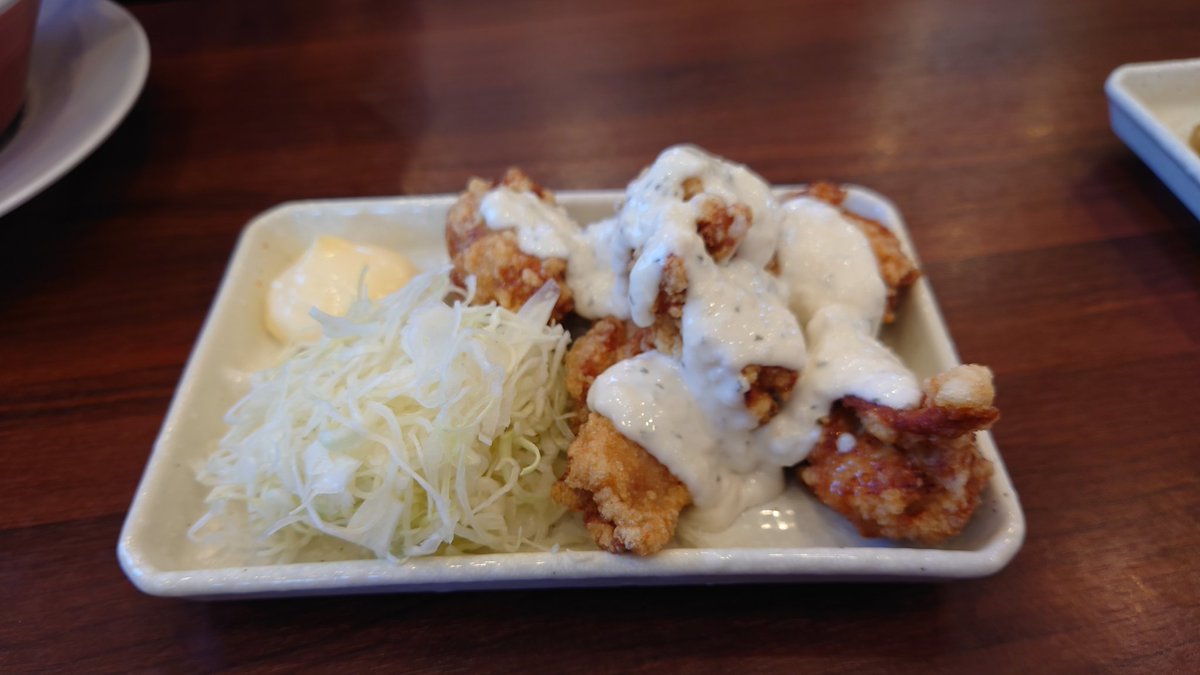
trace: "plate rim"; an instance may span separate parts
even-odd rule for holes
[[[1194,71],[1200,77],[1200,58],[1187,58],[1122,64],[1113,70],[1105,81],[1104,90],[1109,102],[1111,126],[1114,132],[1196,216],[1200,219],[1200,151],[1194,151],[1182,140],[1176,137],[1145,101],[1130,88],[1128,80],[1171,71]],[[1153,147],[1147,149],[1138,133]],[[1131,130],[1123,117],[1134,126]],[[1185,190],[1191,190],[1186,194],[1180,194]]]
[[[236,300],[232,270],[250,263],[250,242],[256,232],[291,211],[345,207],[362,208],[373,205],[448,206],[458,194],[286,201],[257,215],[242,229],[212,304],[185,367],[128,512],[118,540],[117,555],[121,568],[137,588],[150,595],[202,599],[246,598],[285,595],[317,595],[525,588],[887,580],[943,580],[985,577],[998,572],[1012,560],[1024,542],[1026,523],[1017,493],[990,432],[980,433],[979,442],[996,467],[990,486],[1007,528],[976,550],[887,547],[730,548],[674,548],[646,558],[590,551],[491,553],[452,557],[420,558],[397,563],[375,559],[170,570],[157,569],[142,550],[136,535],[155,476],[172,461],[168,453],[176,421],[196,389],[195,382],[220,314]],[[955,362],[960,360],[927,279],[922,275],[916,288],[941,339],[935,349]],[[884,209],[907,251],[914,253],[904,220],[893,202],[872,189],[844,183],[849,192]],[[559,202],[565,206],[620,198],[621,190],[556,191]],[[801,186],[774,186],[776,194]],[[827,567],[835,560],[840,567],[835,571]],[[479,569],[487,569],[487,577],[480,578]]]
[[[29,177],[8,193],[0,195],[0,218],[18,208],[76,167],[107,139],[128,114],[144,87],[148,76],[151,55],[148,38],[142,26],[128,10],[110,0],[93,0],[88,7],[82,3],[73,10],[107,14],[114,19],[126,24],[134,51],[132,61],[128,65],[128,76],[121,87],[114,89],[104,116],[96,116],[96,122],[79,136],[79,141],[55,159],[49,167]],[[36,58],[40,48],[38,37],[43,31],[43,21],[54,21],[39,17],[31,54],[31,62]],[[40,11],[47,12],[52,9],[65,10],[60,7],[48,7],[51,3],[43,1]],[[5,145],[9,145],[22,134],[20,126]],[[82,46],[76,57],[84,53],[95,43],[89,42]],[[69,94],[65,105],[71,104]],[[62,0],[67,5],[70,0]]]

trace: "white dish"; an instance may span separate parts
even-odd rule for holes
[[[0,216],[22,204],[75,166],[102,142],[125,116],[143,87],[149,64],[149,44],[141,27],[127,11],[108,0],[43,0],[30,63],[28,99],[13,133],[0,147]]]
[[[1105,88],[1109,100],[1110,118],[1113,130],[1196,216],[1200,219],[1200,155],[1187,143],[1193,129],[1200,124],[1200,58],[1194,59],[1123,65],[1116,69],[1107,80]]]
[[[193,466],[211,452],[224,432],[223,414],[243,392],[247,373],[265,366],[281,349],[267,334],[262,321],[265,286],[319,234],[332,234],[402,250],[425,269],[446,262],[442,224],[454,196],[291,202],[259,216],[244,231],[171,406],[122,531],[118,551],[122,567],[137,587],[153,595],[215,598],[224,597],[533,587],[872,579],[943,579],[985,576],[1001,569],[1016,553],[1024,538],[1024,515],[990,435],[980,434],[980,448],[997,466],[974,520],[963,534],[942,548],[912,548],[859,537],[843,518],[817,503],[805,489],[791,484],[783,497],[746,513],[732,529],[703,542],[707,548],[673,548],[646,559],[592,551],[479,555],[420,559],[398,564],[375,560],[331,560],[350,554],[336,545],[310,555],[312,561],[281,565],[257,565],[206,549],[186,538],[186,530],[202,513],[205,490],[194,480]],[[884,337],[920,375],[932,374],[959,362],[927,282],[919,281]],[[559,200],[579,221],[590,222],[611,213],[621,192],[559,192]],[[892,227],[912,250],[899,214],[888,200],[866,189],[851,188],[848,207]]]

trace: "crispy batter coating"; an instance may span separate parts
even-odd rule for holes
[[[697,232],[705,243],[706,249],[717,263],[722,263],[731,258],[747,233],[752,219],[751,209],[746,204],[736,203],[727,208],[719,199],[709,198],[700,204],[700,216],[697,222]]]
[[[990,371],[982,366],[959,366],[925,382],[925,399],[916,409],[895,410],[849,397],[836,405],[824,424],[821,438],[798,474],[820,500],[852,521],[863,536],[913,540],[933,544],[960,533],[970,520],[993,469],[991,463],[979,453],[973,432],[988,427],[998,418]]]
[[[585,408],[588,391],[596,378],[614,364],[655,348],[653,330],[638,327],[630,322],[609,318],[598,320],[584,335],[574,341],[565,358],[565,374],[567,391],[579,408]],[[749,387],[744,398],[747,407],[763,424],[770,420],[790,397],[800,374],[785,367],[751,365],[742,369],[741,374]]]
[[[609,551],[649,555],[662,549],[673,538],[680,511],[692,501],[688,489],[640,445],[626,438],[603,416],[591,412],[568,450],[568,469],[554,488],[553,496],[559,503],[583,513],[587,528],[599,547]],[[687,271],[682,260],[673,255],[666,260],[654,309],[655,323],[646,329],[611,318],[601,320],[574,343],[566,358],[567,389],[582,410],[586,410],[586,394],[597,376],[616,363],[652,348],[678,357],[682,347],[680,323],[687,290]],[[751,218],[750,208],[740,204],[728,208],[719,200],[710,198],[701,203],[697,230],[710,254],[720,263],[730,259],[747,232]],[[780,388],[789,379],[777,372],[784,369],[753,366],[746,375],[752,386],[746,397],[747,405],[763,420],[774,414],[796,380],[793,372],[787,393]],[[685,200],[692,199],[704,189],[696,178],[685,181]]]
[[[741,374],[749,386],[744,396],[746,407],[758,419],[760,424],[764,424],[774,417],[791,396],[799,376],[797,371],[783,367],[750,365],[742,369]]]
[[[846,213],[865,235],[875,255],[887,292],[887,300],[883,319],[886,324],[894,321],[901,294],[919,279],[920,272],[913,261],[903,252],[899,239],[887,228],[878,222],[850,213]]]
[[[653,348],[649,330],[640,328],[629,322],[624,322],[614,318],[606,318],[598,321],[583,335],[573,342],[564,360],[567,391],[579,408],[585,411],[588,391],[596,378],[614,364]]]
[[[678,357],[682,350],[680,323],[686,298],[688,283],[686,269],[681,259],[673,255],[668,257],[664,267],[660,288],[655,304],[655,322],[651,327],[654,348],[663,353]],[[776,366],[749,365],[740,372],[748,387],[745,397],[746,406],[762,424],[768,422],[788,399],[800,375],[794,370]]]
[[[696,229],[714,262],[723,263],[732,258],[748,231],[753,218],[752,208],[741,202],[728,205],[716,196],[706,196],[704,183],[697,177],[689,177],[682,182],[684,202],[700,198]],[[656,348],[661,352],[678,356],[682,345],[679,327],[688,286],[686,267],[681,259],[673,255],[665,261],[659,290],[654,309],[656,318],[653,329]]]
[[[674,535],[680,513],[692,500],[686,487],[649,453],[619,432],[610,421],[594,412],[588,418],[568,450],[567,471],[553,487],[552,496],[557,502],[582,513],[587,529],[600,548],[615,553],[630,552],[640,555],[649,555],[658,552],[668,544]]]
[[[682,339],[680,326],[687,293],[688,282],[686,269],[682,259],[674,255],[669,255],[664,265],[658,293],[654,306],[655,320],[651,327],[652,338],[656,349],[662,353],[678,357],[682,354]]]
[[[567,391],[587,418],[569,449],[567,470],[553,488],[552,495],[556,501],[583,514],[587,529],[600,548],[616,553],[628,551],[647,556],[663,548],[673,537],[680,511],[692,500],[687,488],[645,449],[622,435],[607,419],[596,413],[587,413],[586,399],[590,387],[597,377],[614,364],[653,348],[652,331],[611,317],[595,322],[590,330],[574,342],[565,359]]]
[[[644,556],[658,551],[673,538],[680,511],[692,501],[687,488],[639,444],[623,436],[609,420],[594,412],[588,413],[575,441],[568,447],[568,468],[552,491],[555,500],[571,509],[582,512],[590,534],[601,548],[614,552],[630,551]],[[581,411],[586,411],[587,394],[595,379],[612,365],[653,348],[653,330],[640,328],[629,322],[607,317],[595,323],[590,330],[574,342],[565,360],[567,390]],[[744,397],[748,407],[764,424],[789,397],[798,377],[796,371],[774,366],[749,366],[741,372],[751,386]]]
[[[925,381],[925,402],[916,408],[900,410],[873,403],[854,397],[848,397],[842,402],[849,408],[855,411],[867,431],[884,442],[909,446],[926,438],[954,438],[976,430],[990,427],[999,417],[999,410],[992,405],[994,394],[991,371],[983,366],[971,364],[958,366]]]
[[[873,251],[887,291],[887,301],[885,309],[884,324],[895,321],[895,313],[903,292],[919,278],[920,273],[914,262],[904,253],[899,240],[888,228],[877,222],[846,210],[843,206],[846,196],[845,190],[840,186],[826,182],[818,182],[807,186],[804,190],[788,195],[784,199],[806,196],[815,198],[838,207],[862,231]]]
[[[469,182],[466,190],[448,212],[445,233],[447,246],[453,265],[450,278],[458,285],[465,285],[467,277],[474,275],[476,279],[475,303],[481,304],[493,301],[508,309],[517,310],[550,279],[556,281],[560,289],[560,296],[552,316],[552,321],[558,321],[573,308],[573,296],[565,281],[567,261],[559,258],[543,259],[521,252],[515,230],[495,230],[488,228],[480,212],[480,204],[488,192],[497,185],[474,177]],[[519,169],[510,168],[498,184],[518,191],[531,192],[547,203],[555,204],[553,194],[535,183]]]
[[[707,250],[714,260],[719,263],[725,262],[733,255],[748,231],[753,218],[752,210],[745,203],[736,203],[727,206],[720,198],[708,196],[699,205],[700,214],[696,224],[698,233],[704,242]],[[688,177],[683,182],[683,201],[689,201],[705,192],[705,187],[699,177]]]

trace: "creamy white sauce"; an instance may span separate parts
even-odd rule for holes
[[[765,181],[743,166],[724,161],[692,146],[670,147],[629,186],[617,216],[579,229],[560,208],[543,203],[536,195],[500,187],[486,194],[480,209],[490,229],[516,228],[521,249],[534,256],[567,258],[567,283],[575,297],[576,311],[586,318],[617,317],[644,327],[654,324],[654,308],[667,259],[680,258],[689,280],[680,329],[682,348],[679,356],[650,352],[614,365],[597,378],[588,395],[588,408],[610,419],[622,434],[644,447],[688,487],[695,505],[683,515],[690,528],[722,530],[746,509],[775,497],[784,489],[783,468],[801,462],[820,435],[820,422],[835,401],[850,394],[902,409],[918,404],[921,394],[917,380],[875,336],[882,319],[886,294],[873,252],[864,234],[835,207],[804,197],[779,206]],[[728,207],[741,202],[750,208],[750,227],[731,260],[714,262],[695,227],[704,202],[715,197]],[[745,408],[747,385],[740,372],[749,365],[786,367],[802,374],[788,404],[764,427]],[[684,184],[688,178],[699,178],[704,191],[684,202]],[[840,452],[854,448],[854,437],[846,434],[836,442]],[[777,256],[781,268],[778,279],[763,269]]]
[[[683,257],[691,279],[692,265],[699,257],[708,258],[702,240],[696,232],[695,223],[706,200],[714,196],[729,206],[739,202],[747,205],[752,213],[749,229],[735,255],[760,268],[764,267],[774,254],[779,236],[779,220],[775,201],[766,182],[744,166],[724,161],[693,146],[668,147],[627,189],[625,202],[617,217],[627,248],[635,252],[636,260],[630,273],[629,292],[632,319],[640,326],[649,326],[653,321],[653,305],[658,293],[663,264],[671,253]],[[705,190],[684,203],[684,181],[697,177]]]
[[[272,281],[266,298],[265,319],[269,332],[284,343],[311,343],[321,339],[320,324],[309,314],[314,307],[327,314],[339,316],[344,314],[358,296],[361,277],[370,299],[377,300],[397,290],[408,282],[417,272],[415,266],[401,254],[376,246],[354,243],[332,236],[322,236],[315,240],[301,257]]]
[[[589,407],[608,417],[621,432],[647,449],[688,486],[696,505],[687,517],[702,528],[723,529],[746,508],[776,495],[784,486],[780,464],[762,451],[753,431],[759,422],[744,406],[748,385],[740,373],[747,365],[778,366],[803,371],[806,359],[805,339],[799,323],[788,309],[788,287],[762,269],[773,258],[779,237],[780,218],[768,185],[744,167],[725,162],[691,146],[670,148],[630,186],[611,232],[609,263],[603,274],[621,276],[627,270],[626,302],[620,314],[643,326],[652,325],[664,267],[672,255],[682,262],[689,282],[680,327],[682,347],[678,360],[657,353],[622,363],[605,372],[589,394]],[[705,201],[716,196],[726,207],[739,203],[750,206],[750,227],[733,259],[719,265],[708,252],[695,227]],[[684,203],[684,181],[699,178],[704,191]],[[591,261],[582,277],[602,278]],[[597,280],[595,287],[609,288]]]
[[[821,433],[820,420],[828,414],[833,403],[846,396],[853,396],[898,409],[911,408],[920,402],[922,395],[918,379],[894,354],[875,337],[872,327],[847,306],[834,304],[819,309],[806,326],[809,351],[809,363],[789,401],[771,423],[759,430],[757,441],[764,452],[785,466],[799,462],[808,455]]]
[[[723,530],[741,512],[778,494],[784,487],[783,474],[777,466],[762,463],[752,444],[752,437],[748,431],[723,432],[691,392],[679,361],[657,352],[648,352],[616,364],[596,379],[588,394],[589,408],[611,420],[621,433],[648,450],[688,487],[695,505],[688,517],[703,529]]]
[[[519,247],[524,253],[543,258],[569,258],[579,227],[561,207],[544,202],[534,192],[516,191],[502,185],[488,192],[480,203],[480,213],[489,229],[516,229]]]
[[[856,447],[857,441],[853,434],[846,432],[841,432],[836,439],[836,448],[838,452],[844,454],[850,452]]]
[[[720,430],[748,430],[757,425],[757,420],[745,409],[744,398],[747,387],[741,376],[742,369],[749,365],[782,366],[799,372],[804,368],[806,357],[805,340],[798,323],[787,309],[785,289],[769,274],[745,261],[735,260],[721,267],[708,259],[705,263],[696,262],[689,266],[689,285],[681,323],[682,363],[690,391],[716,421]]]
[[[886,287],[878,271],[878,265],[866,235],[837,208],[815,198],[804,197],[785,202],[782,209],[783,218],[779,256],[781,278],[786,280],[790,290],[790,308],[802,322],[808,322],[819,308],[833,303],[842,304],[876,328],[881,324],[886,302]]]
[[[899,359],[896,355],[876,338],[873,329],[864,321],[844,306],[833,304],[823,308],[808,322],[807,329],[813,355],[804,389],[818,390],[839,398],[850,395],[895,408],[910,408],[919,403],[922,395],[918,379]]]
[[[627,266],[630,258],[630,252],[619,235],[616,217],[590,224],[574,241],[567,271],[567,284],[572,290],[575,300],[575,311],[586,318],[597,319],[605,317],[629,318]]]

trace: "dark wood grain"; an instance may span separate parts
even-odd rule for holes
[[[1195,2],[955,2],[661,2],[287,2],[147,2],[128,5],[150,35],[154,59],[146,89],[128,120],[90,160],[0,223],[0,670],[399,669],[415,671],[687,671],[970,672],[985,670],[1173,672],[1196,667],[1200,618],[1200,437],[1196,430],[1200,353],[1200,224],[1109,131],[1102,83],[1120,63],[1198,55],[1200,6]],[[125,511],[240,227],[256,213],[287,199],[455,191],[468,177],[519,164],[554,188],[618,187],[667,144],[688,140],[744,162],[779,184],[824,178],[871,185],[900,204],[963,357],[995,368],[1004,416],[994,433],[1028,515],[1028,542],[1010,566],[992,578],[936,585],[850,585],[479,593],[202,604],[140,595],[118,570],[113,550]]]

